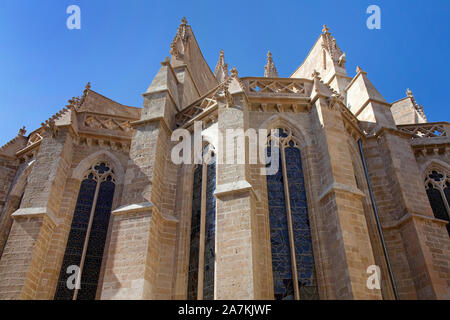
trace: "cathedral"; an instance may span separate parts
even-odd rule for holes
[[[275,64],[276,59],[269,51],[263,77],[241,77],[235,67],[229,69],[223,50],[213,72],[206,62],[190,25],[183,18],[170,47],[170,56],[161,61],[159,70],[144,95],[142,108],[123,105],[98,93],[88,84],[82,94],[31,132],[21,128],[16,136],[0,149],[0,299],[54,300],[369,300],[450,299],[450,124],[446,122],[429,123],[423,109],[408,88],[404,98],[394,102],[387,102],[371,82],[367,72],[358,66],[355,74],[346,70],[346,56],[326,25],[301,65],[287,78],[279,78]],[[251,163],[255,151],[248,137],[234,149],[234,138],[228,139],[227,130],[267,130],[264,158],[276,150],[277,171],[269,174],[267,159]],[[200,161],[174,162],[173,148],[182,141],[173,135],[180,130],[194,134],[200,127]],[[242,157],[245,161],[220,162],[232,145],[232,158]],[[183,149],[183,156],[194,157]]]

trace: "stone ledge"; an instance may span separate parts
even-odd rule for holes
[[[339,191],[349,193],[354,195],[357,197],[361,198],[365,197],[365,195],[362,191],[355,187],[334,182],[332,184],[325,189],[319,197],[319,201],[320,201],[326,196],[330,193],[334,191]]]
[[[439,219],[429,216],[418,214],[408,213],[408,212],[402,217],[394,222],[383,224],[382,225],[382,229],[395,229],[401,227],[402,225],[410,220],[416,219],[428,221],[435,223],[444,225],[444,227],[449,223],[445,220]]]
[[[163,219],[169,222],[176,223],[180,222],[179,221],[176,217],[169,215],[165,215],[160,212],[157,207],[152,204],[154,203],[148,202],[143,202],[145,203],[132,204],[120,207],[113,211],[112,210],[112,215],[116,216],[132,214],[140,213],[148,211],[150,215],[155,214],[162,218]]]
[[[254,192],[252,185],[247,181],[245,180],[239,180],[239,181],[218,185],[215,190],[214,195],[219,198],[222,197],[233,194],[237,194],[242,193],[251,192],[256,195]]]
[[[126,205],[118,208],[110,212],[114,215],[123,215],[133,213],[137,213],[145,211],[152,211],[154,206],[151,202],[145,202],[143,203]]]
[[[21,208],[17,210],[11,215],[14,219],[21,218],[43,218],[44,216],[48,216],[52,222],[56,225],[59,225],[61,221],[60,221],[50,209],[46,207],[36,207],[32,208]]]

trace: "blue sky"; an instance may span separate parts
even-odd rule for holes
[[[227,1],[71,0],[0,0],[0,38],[2,43],[0,51],[0,146],[14,137],[21,126],[25,125],[30,133],[53,114],[61,109],[71,97],[81,95],[85,84],[90,80],[94,90],[123,104],[140,107],[142,103],[142,94],[151,82],[164,58],[169,55],[170,44],[182,17],[186,16],[212,70],[217,62],[219,49],[224,49],[227,62],[238,69],[240,76],[262,76],[267,51],[271,49],[280,77],[288,77],[299,66],[317,39],[324,23],[328,25],[338,44],[347,55],[347,72],[354,77],[356,65],[360,65],[383,96],[391,102],[404,97],[407,88],[411,88],[419,104],[423,105],[430,122],[450,120],[448,98],[450,67],[450,41],[449,32],[450,0],[418,1],[361,1],[357,0],[273,1]],[[73,3],[81,7],[82,30],[67,30],[66,25],[66,8]],[[366,8],[372,4],[380,5],[382,30],[368,30]]]

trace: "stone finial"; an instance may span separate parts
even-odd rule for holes
[[[221,83],[226,80],[228,79],[228,64],[225,63],[224,51],[222,50],[220,50],[219,59],[216,66],[215,71],[215,76],[218,82]]]
[[[166,56],[168,57],[165,57],[164,59],[161,63],[162,66],[166,66],[170,64],[170,57]]]
[[[233,67],[231,70],[231,77],[236,78],[238,77],[238,72],[236,68],[237,67]]]
[[[273,61],[272,54],[270,51],[268,51],[267,56],[267,63],[265,67],[265,70],[264,77],[269,78],[277,78],[279,77],[277,71],[277,70]]]
[[[363,72],[362,68],[359,66],[357,66],[356,71],[358,73],[359,73]]]
[[[186,17],[183,17],[181,21],[181,25],[184,26],[186,26],[188,22],[187,21]]]
[[[88,82],[85,87],[86,90],[90,90],[91,88],[91,84],[92,83]]]
[[[412,91],[408,88],[406,92],[406,93],[408,97],[413,97],[413,95]]]
[[[320,74],[317,70],[314,70],[311,76],[312,76],[313,79],[317,78],[321,75]]]
[[[329,33],[329,29],[330,30],[325,23],[323,26],[322,33],[326,34]]]
[[[346,54],[345,52],[339,57],[338,62],[338,64],[339,66],[344,68],[345,67],[346,59]]]
[[[24,136],[26,133],[26,127],[24,126],[20,129],[19,130],[18,135],[20,136]]]

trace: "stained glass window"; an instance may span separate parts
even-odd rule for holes
[[[318,299],[318,295],[314,260],[307,202],[303,171],[300,151],[298,148],[290,146],[285,149],[285,155],[286,169],[289,188],[290,202],[293,224],[293,232],[295,248],[295,254],[298,278],[298,284],[300,299],[305,300]]]
[[[188,300],[196,300],[198,293],[197,289],[198,287],[198,272],[199,256],[200,234],[201,205],[202,183],[202,176],[203,166],[198,164],[194,172],[193,194],[192,207],[191,227],[190,240],[190,256],[188,276]]]
[[[300,151],[289,129],[279,129],[278,136],[281,149],[278,147],[280,168],[276,174],[267,176],[269,216],[271,235],[271,244],[275,299],[282,300],[294,299],[311,300],[319,299],[308,211],[305,185]],[[269,156],[276,146],[266,148]],[[296,270],[297,283],[294,283],[294,270]],[[293,248],[291,247],[290,232],[293,239]],[[296,259],[292,264],[291,256]]]
[[[284,187],[283,174],[280,167],[276,174],[267,176],[268,196],[271,241],[272,263],[274,283],[274,292],[276,300],[294,300],[294,292],[292,272],[291,252],[289,242],[289,237]],[[281,153],[278,153],[280,158],[279,162],[281,165]],[[268,155],[272,149],[268,148]]]
[[[214,153],[210,146],[206,146],[203,155],[205,164],[197,166],[194,172],[193,192],[192,207],[190,252],[188,278],[188,292],[187,296],[189,300],[194,300],[200,297],[206,300],[210,300],[214,299],[214,275],[215,253],[216,201],[214,193],[216,186],[216,165]],[[203,239],[201,228],[203,225],[205,229]],[[206,198],[202,207],[202,196]],[[200,257],[204,258],[200,262]],[[198,284],[202,284],[201,288]],[[204,278],[200,279],[201,275]]]
[[[204,270],[204,276],[203,299],[206,300],[214,300],[214,275],[215,253],[216,207],[216,201],[214,193],[216,186],[216,170],[215,159],[213,158],[211,162],[207,166],[206,200],[205,225],[206,229],[205,234]]]
[[[450,185],[450,180],[446,173],[436,170],[430,170],[427,174],[425,178],[425,184],[426,190],[434,215],[438,219],[445,220],[450,222],[450,193],[449,189]],[[450,236],[450,224],[447,224],[447,230]]]
[[[65,252],[55,295],[55,300],[70,300],[74,299],[85,300],[91,300],[95,299],[108,228],[114,192],[115,191],[114,172],[103,162],[93,167],[87,174],[81,184],[79,193]],[[68,272],[70,266],[75,266],[79,267],[81,272],[80,283],[80,288],[76,289],[73,285],[75,284],[73,273]],[[97,201],[94,203],[97,194]],[[70,288],[68,282],[72,284]],[[72,280],[68,279],[72,276]]]

